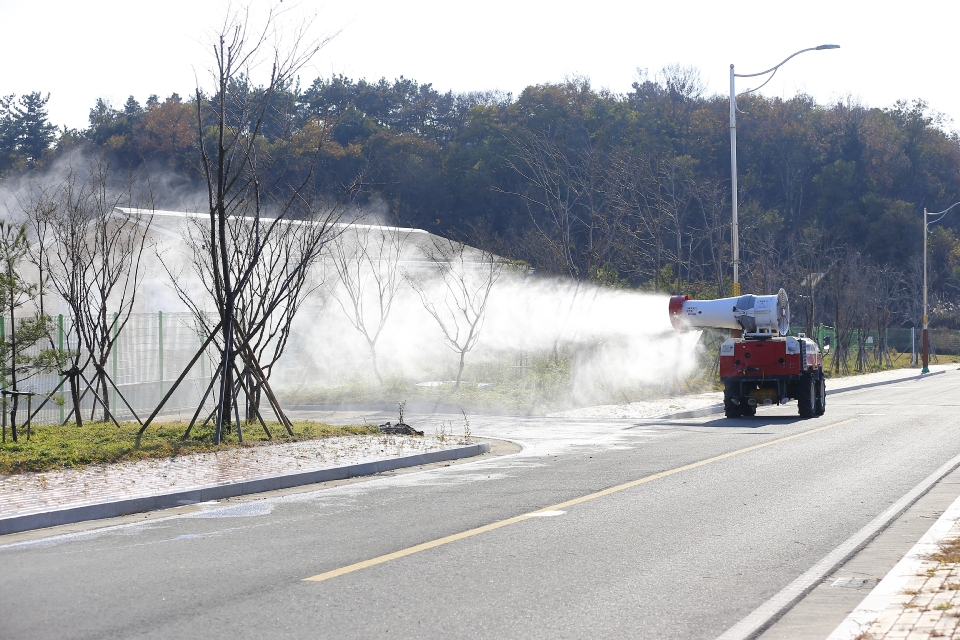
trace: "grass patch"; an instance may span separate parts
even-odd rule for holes
[[[892,349],[888,349],[890,364],[880,363],[876,360],[874,352],[869,352],[867,360],[858,369],[857,354],[856,349],[852,349],[847,353],[846,364],[846,370],[841,372],[841,376],[851,376],[905,368],[911,368],[910,357],[910,352],[898,352]],[[935,355],[931,354],[929,365],[944,364],[955,364],[960,363],[960,355]],[[824,354],[823,368],[828,378],[837,376],[834,372],[835,362],[835,353]],[[918,373],[920,368],[918,364],[916,368]],[[920,357],[918,353],[918,361]]]
[[[282,402],[292,405],[367,405],[382,404],[393,405],[402,401],[412,404],[437,404],[461,408],[468,413],[494,414],[537,415],[585,406],[604,404],[625,404],[631,402],[657,400],[669,396],[720,390],[712,381],[687,381],[681,386],[669,381],[663,384],[624,386],[617,388],[604,388],[600,385],[587,390],[579,397],[569,384],[560,383],[545,376],[547,380],[530,380],[519,382],[491,378],[463,381],[458,390],[452,381],[443,381],[439,386],[421,387],[411,382],[396,380],[381,387],[368,381],[358,380],[335,386],[307,386],[292,390],[277,390]]]
[[[356,377],[331,384],[307,383],[297,386],[286,385],[277,389],[281,403],[293,405],[395,404],[404,401],[410,404],[437,404],[458,407],[469,413],[503,413],[525,415],[537,415],[585,406],[655,400],[669,396],[723,389],[711,375],[716,349],[702,352],[703,362],[688,378],[665,375],[660,380],[647,382],[627,381],[618,376],[598,374],[576,376],[577,359],[587,357],[584,353],[567,349],[530,353],[520,366],[517,360],[505,359],[468,363],[459,390],[453,383],[457,370],[438,370],[415,379],[387,375],[382,386],[370,377]],[[420,381],[435,386],[417,386]]]
[[[539,415],[588,406],[659,400],[667,397],[723,390],[723,386],[713,368],[720,345],[730,332],[709,330],[704,333],[697,355],[697,364],[687,377],[667,375],[652,381],[627,380],[615,372],[605,372],[594,351],[587,347],[529,352],[522,360],[506,356],[467,363],[460,388],[456,389],[453,381],[457,369],[438,369],[414,379],[396,375],[387,375],[382,386],[370,376],[359,375],[325,383],[315,382],[316,377],[306,376],[305,382],[277,384],[281,402],[292,405],[391,405],[403,401],[413,404],[436,404],[459,407],[470,413],[501,413],[525,415]],[[890,349],[889,363],[879,364],[872,351],[858,371],[855,349],[848,353],[844,376],[863,374],[910,367],[910,354]],[[940,355],[930,364],[960,363],[960,356]],[[826,354],[823,367],[828,377],[833,377],[834,354]],[[577,373],[585,362],[584,373]],[[417,386],[429,382],[433,386]]]
[[[256,446],[271,442],[287,442],[350,435],[370,435],[380,433],[375,426],[338,426],[309,421],[293,423],[294,436],[290,436],[278,422],[266,423],[274,438],[270,441],[258,423],[243,426],[243,445],[239,442],[236,432],[225,434],[221,445],[214,445],[214,429],[212,425],[194,428],[187,440],[181,440],[187,425],[181,422],[154,423],[145,432],[139,449],[133,449],[139,425],[134,422],[121,423],[120,429],[112,423],[92,422],[78,428],[73,425],[33,425],[31,439],[27,442],[25,430],[20,436],[18,443],[13,443],[8,432],[6,443],[0,444],[0,473],[36,472],[150,458],[165,458],[199,452],[220,450],[242,446]]]
[[[928,559],[944,564],[956,564],[960,563],[960,538],[953,539],[944,541],[939,544],[939,550],[929,555]]]

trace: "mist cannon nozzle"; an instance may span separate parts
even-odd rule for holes
[[[686,301],[690,300],[689,296],[674,296],[670,298],[669,305],[669,313],[672,326],[679,331],[683,331],[689,328],[684,322],[682,316],[683,306]]]
[[[685,330],[699,328],[710,328],[740,330],[749,336],[769,337],[786,334],[789,329],[789,305],[787,293],[782,289],[775,295],[756,295],[750,294],[734,297],[709,300],[692,300],[687,296],[675,296],[670,298],[669,311],[671,323],[676,330]]]

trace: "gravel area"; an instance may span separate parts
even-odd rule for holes
[[[153,459],[47,472],[0,475],[0,517],[117,499],[168,493],[288,473],[344,466],[439,450],[459,445],[458,439],[444,438],[383,435],[379,436],[347,436],[280,444],[261,444],[209,453],[196,453],[173,458]]]

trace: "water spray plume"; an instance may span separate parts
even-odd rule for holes
[[[664,381],[677,383],[696,369],[700,331],[680,333],[673,330],[665,310],[668,296],[602,287],[560,279],[527,276],[507,269],[491,291],[477,344],[468,357],[471,366],[491,371],[506,362],[512,363],[538,355],[559,362],[565,357],[569,366],[570,404],[584,404],[614,399],[623,401],[618,392],[645,385],[663,386]],[[397,293],[391,316],[385,324],[376,349],[380,370],[416,383],[451,380],[456,374],[456,354],[445,347],[437,324],[424,309],[418,294],[407,287]],[[311,346],[300,354],[304,370],[292,378],[284,377],[286,386],[311,378],[321,385],[336,385],[370,375],[369,350],[362,336],[353,328],[337,304],[319,304],[305,312],[298,325],[298,344]],[[437,277],[423,281],[424,295],[443,300],[443,284]]]

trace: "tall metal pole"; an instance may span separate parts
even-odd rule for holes
[[[731,185],[732,219],[731,238],[733,262],[733,274],[732,295],[737,296],[741,295],[739,280],[739,239],[738,216],[738,190],[736,144],[736,103],[735,78],[739,76],[747,78],[774,74],[781,66],[794,57],[805,52],[818,50],[838,49],[839,45],[826,44],[815,47],[803,49],[792,54],[777,65],[762,72],[751,74],[735,74],[734,64],[730,64],[730,129],[731,151]],[[755,88],[744,93],[750,93],[762,88],[774,75],[770,75],[766,82]]]
[[[923,216],[924,237],[923,248],[923,305],[922,328],[922,369],[921,373],[929,373],[928,363],[929,359],[928,317],[928,299],[927,288],[928,284],[927,265],[927,248],[928,218],[927,209],[924,207]]]
[[[732,295],[737,297],[741,295],[739,280],[739,248],[738,225],[738,186],[736,128],[736,111],[735,76],[734,65],[730,64],[730,129],[731,151],[731,186],[732,220],[731,237],[733,264],[733,274]]]
[[[942,211],[931,214],[930,215],[924,207],[923,216],[923,225],[924,229],[923,244],[923,307],[922,330],[922,373],[929,373],[929,344],[928,325],[929,321],[928,314],[928,236],[929,216],[937,216],[934,222],[939,222],[949,211],[958,206],[960,202],[957,202]]]

